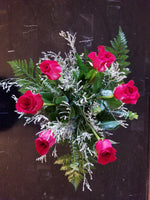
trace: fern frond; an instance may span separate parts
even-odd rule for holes
[[[71,163],[69,162],[73,159],[72,158],[70,154],[66,154],[58,158],[57,159],[54,164],[62,164],[62,165],[67,163]]]
[[[80,172],[74,171],[73,173],[68,176],[69,183],[70,181],[74,186],[75,190],[77,190],[78,186],[83,179],[84,177]]]
[[[129,71],[126,67],[128,67],[130,64],[130,62],[125,61],[127,60],[129,56],[126,54],[130,51],[128,49],[126,37],[121,27],[119,27],[119,31],[117,37],[110,41],[112,47],[106,47],[106,50],[110,51],[116,58],[116,60],[119,64],[121,70],[119,71],[124,71],[126,75],[127,73],[128,75]]]
[[[32,90],[39,90],[40,86],[41,86],[41,82],[40,77],[41,71],[37,68],[35,68],[32,58],[31,60],[30,58],[29,65],[26,60],[18,60],[10,61],[8,62],[12,68],[14,72],[15,77],[17,78],[17,82],[21,87],[20,91],[23,92],[24,92],[31,87]]]
[[[70,166],[68,165],[63,165],[60,169],[61,171],[65,171],[70,170]]]
[[[74,148],[74,152],[73,150],[72,155],[68,154],[65,155],[58,158],[55,162],[55,164],[62,164],[61,168],[59,169],[62,171],[66,171],[65,174],[65,176],[68,176],[68,181],[72,183],[76,191],[80,183],[84,178],[84,173],[88,173],[87,172],[86,170],[83,170],[83,165],[87,162],[82,160],[81,152],[76,149],[76,151]]]

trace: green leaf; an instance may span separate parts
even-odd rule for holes
[[[76,57],[76,66],[78,66],[80,70],[79,78],[80,78],[84,75],[85,77],[90,70],[91,68],[91,65],[90,67],[88,63],[85,65],[82,60],[80,56],[77,54]]]
[[[122,60],[120,61],[125,60],[130,56],[126,55],[119,55],[118,58],[118,60]]]
[[[74,170],[79,171],[79,167],[78,169],[79,163],[75,162],[71,164],[70,167]]]
[[[113,115],[105,109],[104,110],[100,112],[97,116],[98,121],[103,121],[101,122],[108,121],[114,121],[115,119]]]
[[[104,130],[112,130],[117,128],[120,124],[118,121],[108,121],[104,122],[101,122],[101,125]]]
[[[56,161],[55,160],[54,164],[59,164],[70,163],[70,162],[72,159],[70,154],[65,154],[65,155],[58,157]]]
[[[78,163],[83,160],[82,159],[78,160],[79,158],[77,152],[76,153],[74,152],[76,155],[77,156],[73,155],[67,154],[56,159],[55,164],[62,164],[61,168],[59,169],[62,171],[66,171],[65,174],[65,176],[68,176],[68,181],[72,183],[76,191],[77,189],[79,184],[83,179],[83,174],[82,176],[83,171],[81,172],[79,165],[80,164]],[[74,159],[76,159],[76,161],[79,161],[77,162],[75,162]],[[82,167],[81,168],[82,170]]]
[[[128,48],[127,43],[127,42],[124,32],[123,32],[121,27],[119,27],[119,31],[117,37],[112,40],[114,41],[110,41],[112,47],[106,47],[105,49],[110,52],[115,56],[116,60],[119,64],[120,68],[120,71],[123,71],[126,67],[130,65],[130,62],[125,61],[128,59],[128,55],[126,54],[130,51],[126,48]],[[129,72],[124,71],[127,75]]]
[[[83,179],[84,178],[84,174],[87,173],[87,169],[85,165],[87,161],[84,158],[82,153],[77,148],[77,146],[74,146],[75,144],[72,143],[72,146],[73,144],[71,151],[72,151],[72,154],[67,154],[56,159],[55,164],[60,164],[62,165],[60,170],[65,171],[65,176],[68,176],[68,181],[72,183],[76,191],[78,187],[78,186]],[[96,160],[93,161],[93,158],[89,157],[90,162],[93,162]],[[84,165],[84,170],[83,168]]]
[[[103,82],[103,78],[104,74],[99,72],[99,73],[96,74],[93,85],[93,90],[94,94],[95,92],[99,92],[102,87]]]
[[[130,110],[128,114],[129,120],[138,119],[138,115],[135,111],[135,113],[131,111]]]
[[[85,79],[90,79],[93,75],[95,73],[95,69],[90,70],[87,74],[86,73]]]
[[[45,91],[47,92],[48,90],[49,93],[55,95],[53,96],[58,96],[59,94],[59,88],[58,90],[56,81],[53,81],[48,79],[44,79],[42,83],[42,89],[41,90],[42,92]]]
[[[64,165],[63,163],[63,165],[60,169],[61,171],[65,171],[70,170],[70,167],[68,165]]]
[[[76,64],[79,68],[82,73],[83,71],[83,74],[87,73],[89,71],[85,64],[83,62],[80,56],[77,54],[76,56],[77,62],[76,60]]]
[[[70,116],[71,118],[75,117],[75,111],[73,107],[71,105],[71,111]]]
[[[53,101],[53,94],[51,94],[48,92],[43,92],[39,93],[42,95],[42,100],[43,98],[44,103],[49,103]]]
[[[69,170],[65,172],[65,176],[67,176],[73,173],[73,170]]]
[[[56,120],[58,116],[58,112],[54,111],[52,113],[52,106],[51,108],[50,106],[51,110],[50,112],[47,112],[49,120],[51,121],[55,121]]]
[[[104,102],[107,107],[112,110],[119,108],[122,104],[122,102],[118,100],[113,97],[114,98],[107,99],[106,98]]]
[[[56,104],[60,104],[64,101],[68,102],[68,98],[66,96],[62,96],[60,97],[56,97],[54,100],[54,101]]]
[[[29,75],[30,74],[34,74],[34,64],[32,59],[30,57],[30,60],[28,70]],[[26,64],[27,66],[27,63]]]
[[[21,92],[25,92],[25,91],[30,89],[30,88],[36,91],[39,91],[41,87],[41,83],[40,76],[41,72],[37,72],[37,68],[35,68],[34,64],[31,58],[28,65],[27,60],[20,60],[8,61],[8,62],[12,68],[14,72],[14,74],[17,79],[16,82],[17,80],[18,85],[21,85],[21,89],[20,90]]]
[[[83,175],[76,171],[74,171],[74,173],[68,176],[69,183],[70,181],[73,185],[75,189],[75,192],[77,190],[78,186],[83,179]]]
[[[105,49],[110,52],[114,55],[116,53],[114,49],[111,47],[106,47],[105,45]]]

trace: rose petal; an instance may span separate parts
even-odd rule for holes
[[[121,100],[123,103],[130,104],[128,103],[132,104],[136,104],[138,99],[140,96],[138,92],[138,89],[135,85],[134,87],[134,82],[135,81],[131,80],[126,84],[122,84],[116,87],[114,91],[114,97],[119,100]]]
[[[111,64],[112,63],[115,61],[115,56],[109,52],[106,52],[104,46],[98,46],[98,55],[97,57],[96,52],[91,52],[88,56],[93,62],[92,61],[93,65],[93,68],[99,71],[100,72],[102,72],[106,70],[106,67],[109,67]]]
[[[41,95],[40,94],[36,94],[35,93],[34,98],[36,102],[36,109],[37,111],[41,109],[43,105],[43,100]]]
[[[35,141],[35,147],[37,151],[40,155],[44,155],[48,153],[49,149],[49,145],[48,141],[44,140],[42,139],[44,138],[37,138]]]
[[[20,96],[17,101],[16,106],[16,110],[19,112],[23,112],[27,114],[36,114],[38,110],[39,111],[42,107],[43,105],[43,101],[42,98],[40,94],[32,94],[32,92],[31,91],[27,91],[23,94],[25,95]]]
[[[99,58],[103,57],[104,52],[105,54],[105,50],[104,46],[98,46],[98,56]]]
[[[52,80],[56,80],[60,78],[61,75],[59,74],[62,72],[62,68],[61,67],[56,61],[46,60],[44,61],[40,64],[40,68],[43,73],[47,75],[48,79]]]
[[[108,148],[111,148],[112,146],[111,142],[109,140],[105,139],[104,140],[100,140],[96,143],[95,147],[97,152],[99,153],[104,150]]]
[[[97,152],[98,152],[98,161],[97,159],[98,163],[99,163],[103,165],[107,164],[107,163],[115,161],[117,158],[115,157],[116,151],[112,146],[111,142],[109,140],[105,139],[104,140],[100,140],[96,143],[95,147]]]

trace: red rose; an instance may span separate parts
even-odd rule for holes
[[[119,100],[120,100],[124,103],[129,104],[136,104],[137,100],[139,97],[140,96],[138,92],[138,89],[135,85],[134,87],[134,82],[135,81],[131,80],[126,84],[122,84],[116,87],[114,91],[114,97]]]
[[[55,144],[55,138],[53,133],[51,133],[51,130],[46,130],[42,131],[39,135],[39,139],[38,137],[35,141],[35,147],[37,151],[41,156],[47,154],[49,150],[49,148]]]
[[[30,91],[29,90],[25,92],[24,95],[23,95],[19,97],[17,102],[16,104],[16,108],[18,112],[23,112],[27,114],[36,114],[38,110],[39,111],[42,107],[43,105],[43,101],[40,94],[34,94]]]
[[[100,140],[96,143],[95,147],[98,154],[98,163],[99,163],[103,165],[108,164],[110,162],[112,162],[116,160],[117,158],[115,157],[116,151],[112,146],[110,141],[106,139],[102,140]]]
[[[99,49],[98,55],[97,57],[96,52],[92,52],[87,56],[92,60],[93,66],[93,68],[99,71],[100,72],[102,72],[106,70],[106,66],[108,68],[111,64],[112,63],[116,60],[114,55],[109,52],[106,52],[104,47],[102,46],[98,46],[98,51]]]
[[[60,72],[62,72],[62,68],[61,67],[56,61],[46,60],[44,61],[40,64],[40,68],[42,72],[46,75],[47,75],[48,79],[52,80],[56,80],[60,78],[61,74],[60,76]]]

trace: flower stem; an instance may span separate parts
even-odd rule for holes
[[[91,125],[91,124],[88,123],[89,126],[97,139],[98,140],[100,140],[100,138],[95,131]]]
[[[42,105],[47,106],[54,106],[56,104],[52,103],[45,103]]]
[[[96,69],[94,73],[92,76],[89,81],[90,84],[95,77],[97,73]]]
[[[86,121],[86,122],[94,134],[98,141],[99,139],[100,141],[100,138],[90,123],[86,117],[82,109],[80,107],[80,110],[83,116]]]

